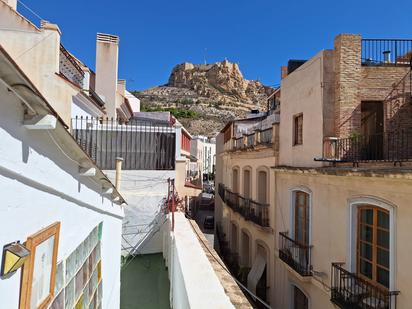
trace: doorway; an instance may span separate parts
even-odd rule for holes
[[[383,147],[384,131],[383,102],[379,101],[367,101],[361,103],[361,124],[362,146],[361,148],[362,152],[362,159],[373,160],[378,160],[383,159]]]

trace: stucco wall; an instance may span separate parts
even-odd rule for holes
[[[31,80],[59,114],[66,123],[69,124],[71,115],[70,111],[72,98],[77,92],[72,87],[68,87],[63,79],[57,75],[59,71],[60,37],[60,31],[56,25],[50,25],[40,30],[32,26],[28,28],[28,22],[8,9],[4,9],[5,4],[1,2],[0,19],[0,42],[3,47]]]
[[[282,103],[281,107],[279,137],[280,143],[279,164],[289,166],[318,166],[322,164],[313,160],[316,157],[322,157],[323,137],[330,134],[333,129],[333,65],[333,51],[324,50],[320,52],[281,81],[281,87],[282,91],[281,98]],[[294,115],[303,114],[303,145],[293,145],[293,126]]]
[[[304,187],[312,193],[311,231],[312,259],[313,270],[324,275],[317,275],[317,279],[323,281],[326,285],[330,284],[331,262],[344,262],[348,270],[351,258],[349,235],[351,228],[349,210],[349,201],[359,198],[368,198],[389,205],[393,205],[396,213],[394,217],[396,223],[394,228],[391,232],[395,237],[395,263],[394,274],[396,279],[394,289],[401,291],[398,300],[397,308],[409,308],[412,298],[410,291],[410,279],[412,275],[409,265],[410,255],[412,251],[412,245],[409,240],[412,212],[409,206],[412,198],[411,185],[411,180],[393,179],[377,177],[333,176],[329,175],[293,172],[276,172],[276,234],[291,230],[290,222],[291,214],[291,189]],[[330,304],[325,307],[331,295],[314,279],[309,279],[308,283],[298,282],[308,293],[312,303],[312,308],[334,308]],[[277,281],[276,296],[278,308],[288,308],[286,301],[284,296],[291,280],[299,280],[293,271],[287,275],[288,271],[283,270],[276,274],[283,280]],[[279,260],[279,268],[285,268],[285,264]]]
[[[170,232],[170,218],[165,225],[164,234],[164,254],[169,272],[169,277],[171,289],[171,299],[172,307],[177,309],[190,308],[234,308],[234,307],[226,293],[200,244],[198,239],[184,213],[179,212],[175,214],[175,228],[174,232]]]
[[[1,247],[8,243],[19,240],[23,242],[31,235],[45,227],[57,221],[61,221],[60,239],[58,251],[58,261],[66,259],[72,252],[86,237],[95,226],[103,221],[102,247],[103,308],[118,308],[120,300],[120,255],[121,227],[123,215],[123,209],[101,195],[101,187],[89,179],[78,175],[78,165],[68,159],[56,146],[45,131],[29,131],[22,126],[23,110],[21,104],[12,93],[1,87],[0,94],[2,101],[0,105],[0,192],[3,198],[0,208],[0,217],[2,221],[0,228],[0,243]],[[0,281],[0,296],[2,308],[17,308],[19,303],[20,279],[20,270],[11,277]]]
[[[242,232],[245,232],[249,237],[249,255],[250,267],[252,266],[256,256],[258,242],[264,246],[267,253],[267,283],[269,287],[267,291],[269,305],[274,303],[274,287],[273,283],[276,276],[274,266],[274,245],[277,238],[273,232],[275,228],[275,209],[274,207],[275,191],[271,189],[275,186],[275,180],[270,167],[277,165],[277,159],[275,152],[272,148],[267,148],[259,151],[251,151],[221,154],[218,158],[216,180],[216,185],[221,183],[230,188],[232,187],[233,168],[239,169],[239,191],[240,195],[244,195],[243,188],[244,181],[243,172],[246,168],[251,171],[251,198],[257,201],[257,179],[258,171],[262,170],[267,172],[268,177],[267,186],[267,196],[269,205],[269,215],[270,229],[264,229],[251,221],[247,221],[240,215],[231,210],[221,199],[216,193],[215,209],[216,221],[223,228],[222,232],[226,234],[226,240],[229,240],[229,248],[238,248],[239,257],[240,261],[244,260],[243,254]],[[236,225],[237,237],[233,237],[231,227],[232,223]],[[218,136],[217,144],[220,145],[219,141],[224,138],[222,134]],[[237,239],[237,244],[233,244],[233,239]],[[217,151],[219,152],[219,146],[217,146]]]

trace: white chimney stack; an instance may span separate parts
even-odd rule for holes
[[[96,50],[96,69],[95,86],[96,92],[104,98],[107,116],[116,118],[116,95],[118,79],[118,55],[119,37],[114,35],[97,33]]]

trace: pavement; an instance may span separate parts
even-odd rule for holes
[[[214,210],[205,210],[202,209],[198,210],[194,219],[205,236],[212,248],[214,245],[214,230],[212,229],[205,229],[203,226],[205,217],[209,215],[214,216]],[[211,194],[206,193],[202,193],[202,200],[201,204],[208,204],[213,197],[213,195]]]

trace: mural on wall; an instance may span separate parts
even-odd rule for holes
[[[34,260],[34,264],[32,284],[31,300],[30,304],[30,308],[38,308],[47,297],[49,293],[51,285],[50,279],[52,275],[54,241],[55,237],[53,236],[39,244],[36,249],[36,254]]]
[[[56,222],[49,226],[28,237],[25,243],[26,248],[31,252],[29,260],[25,264],[23,268],[20,298],[20,309],[34,309],[47,307],[50,303],[54,296],[55,279],[57,267],[57,258],[60,227],[60,222]]]
[[[96,309],[101,308],[102,292],[101,245],[102,222],[95,227],[84,241],[72,252],[68,258],[62,261],[57,265],[55,291],[55,297],[50,308],[53,309]]]

